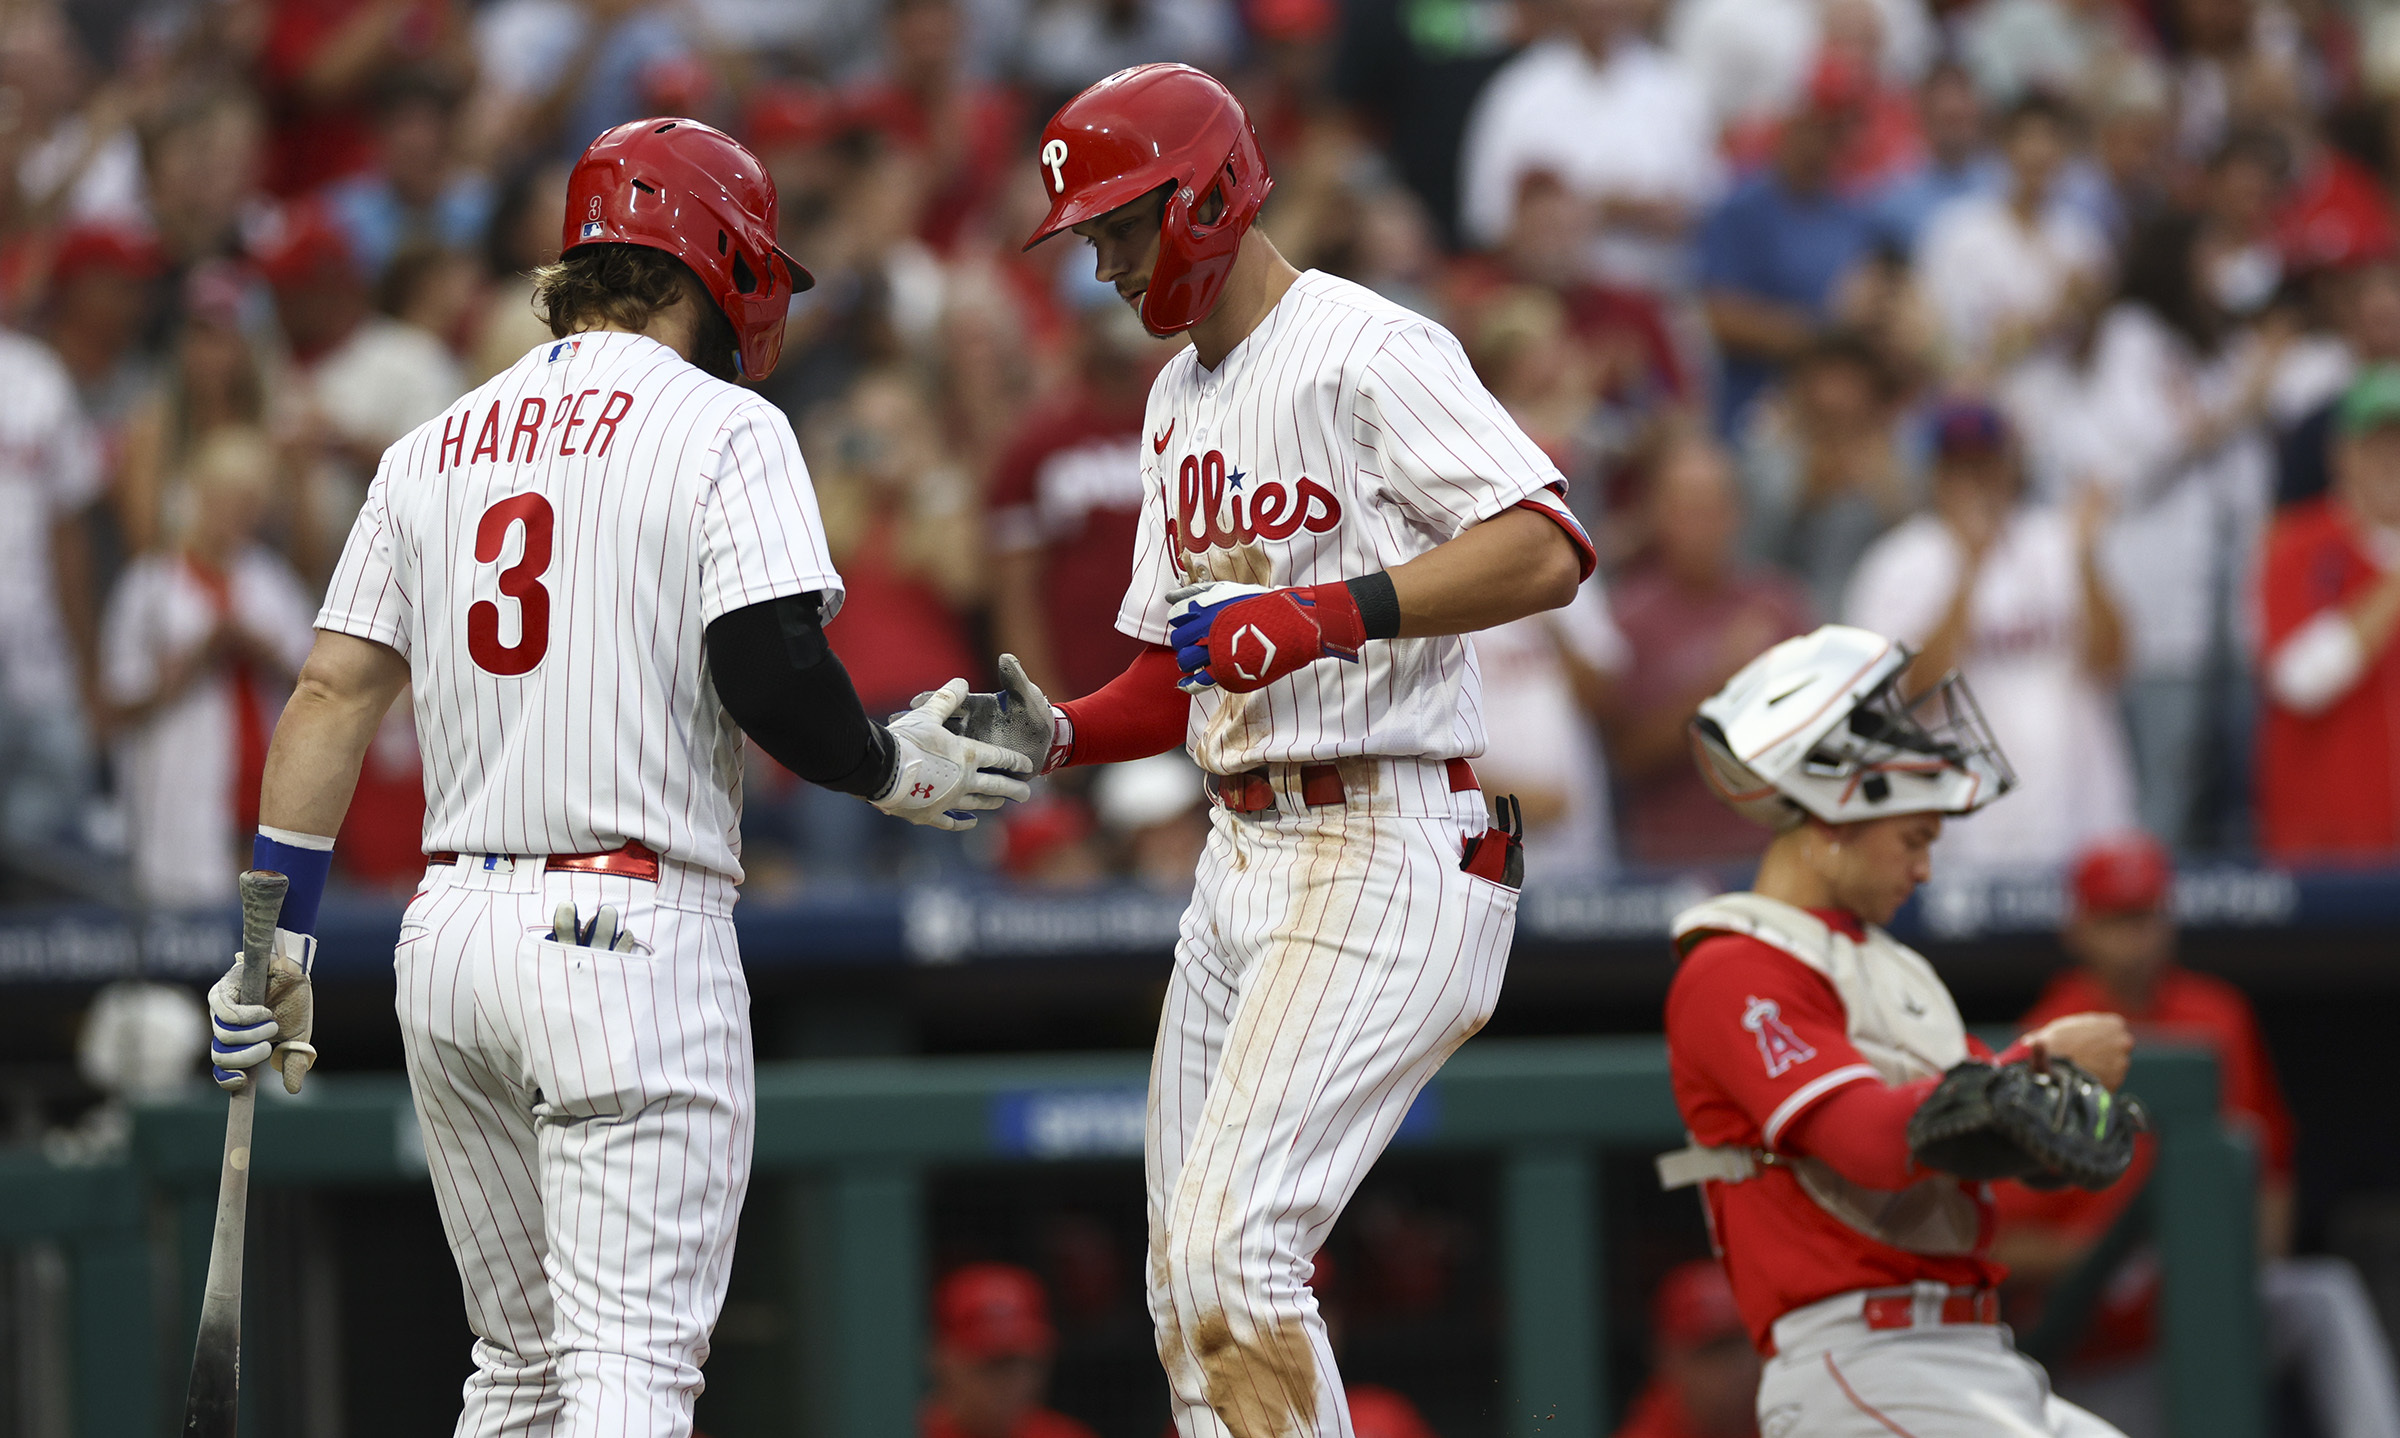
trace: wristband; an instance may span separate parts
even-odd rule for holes
[[[330,867],[334,839],[261,825],[253,845],[252,869],[283,873],[290,882],[275,927],[294,933],[312,935]]]
[[[1321,657],[1328,656],[1356,662],[1362,644],[1372,636],[1365,626],[1363,615],[1350,586],[1351,581],[1298,587],[1257,597],[1268,600],[1275,593],[1295,594],[1312,606],[1307,615],[1316,628]]]
[[[1398,637],[1401,621],[1401,613],[1395,586],[1387,570],[1345,580],[1345,585],[1357,607],[1366,639],[1390,639]]]
[[[1075,738],[1075,728],[1073,720],[1062,707],[1054,704],[1051,708],[1052,720],[1052,740],[1039,773],[1046,775],[1072,763]]]

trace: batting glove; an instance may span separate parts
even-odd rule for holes
[[[575,902],[569,900],[560,902],[554,911],[552,938],[560,945],[629,953],[637,952],[637,942],[631,933],[623,928],[619,912],[614,905],[601,905],[590,923],[581,923]]]
[[[1214,685],[1228,692],[1249,693],[1329,656],[1355,663],[1367,634],[1357,603],[1344,584],[1271,589],[1253,585],[1219,581],[1181,587],[1168,593],[1172,645],[1184,677],[1178,686],[1188,691]]]
[[[274,933],[265,1004],[251,1005],[239,1001],[243,962],[238,954],[232,967],[210,991],[212,1077],[227,1092],[240,1093],[249,1082],[250,1071],[266,1060],[281,1074],[287,1093],[298,1094],[318,1052],[308,1041],[313,1034],[313,998],[311,976],[317,944],[315,937],[278,928]]]
[[[1031,681],[1014,655],[1003,653],[997,661],[1003,685],[998,693],[970,692],[945,725],[952,733],[980,742],[998,745],[1024,755],[1034,766],[1034,773],[1049,773],[1055,766],[1057,721],[1052,706],[1038,686]],[[911,704],[923,706],[935,696],[929,692],[917,695]]]
[[[956,733],[944,726],[962,707],[970,691],[964,678],[955,679],[886,726],[895,747],[895,773],[890,785],[870,802],[879,809],[914,823],[960,832],[975,827],[977,811],[998,809],[1004,801],[1030,798],[1030,786],[1016,775],[1032,773],[1036,763],[1018,751]]]

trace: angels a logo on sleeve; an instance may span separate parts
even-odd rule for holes
[[[1816,1056],[1816,1051],[1801,1039],[1781,1017],[1779,1005],[1775,1000],[1749,996],[1741,1022],[1743,1028],[1753,1033],[1768,1077],[1777,1078],[1796,1065],[1808,1062]]]

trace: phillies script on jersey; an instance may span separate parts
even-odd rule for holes
[[[1176,517],[1168,522],[1169,545],[1179,553],[1199,555],[1213,548],[1231,549],[1259,540],[1282,541],[1303,530],[1318,535],[1338,527],[1343,513],[1339,499],[1323,485],[1303,475],[1289,488],[1271,477],[1244,488],[1245,475],[1239,469],[1229,472],[1222,451],[1211,449],[1204,455],[1184,455],[1178,474]]]
[[[591,853],[638,841],[666,858],[737,882],[741,735],[723,711],[704,665],[703,630],[720,614],[788,594],[825,592],[828,620],[842,597],[808,476],[787,419],[759,395],[711,378],[643,335],[591,333],[544,344],[387,450],[316,624],[388,645],[408,659],[427,780],[426,850],[505,854]]]
[[[1166,593],[1183,584],[1212,579],[1278,586],[1333,582],[1398,566],[1515,505],[1540,507],[1573,534],[1591,571],[1590,544],[1560,499],[1561,475],[1476,379],[1458,342],[1443,328],[1349,281],[1312,271],[1302,275],[1262,323],[1211,372],[1187,348],[1163,369],[1151,392],[1142,460],[1145,510],[1129,589],[1116,621],[1119,630],[1156,645],[1169,639]],[[1320,662],[1247,695],[1205,688],[1195,696],[1188,742],[1196,762],[1213,773],[1237,773],[1265,762],[1302,762],[1349,756],[1444,759],[1481,753],[1484,737],[1472,646],[1463,635],[1389,640],[1366,646],[1359,663]]]

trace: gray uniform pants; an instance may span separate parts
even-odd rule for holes
[[[2053,1394],[2042,1368],[2014,1350],[2007,1328],[1990,1324],[1941,1324],[1938,1318],[1946,1287],[1927,1283],[1914,1285],[1917,1325],[1904,1329],[1868,1330],[1860,1313],[1867,1291],[1843,1294],[1788,1313],[1773,1325],[1777,1354],[1765,1367],[1757,1402],[1762,1438],[2123,1438],[2116,1428]],[[1871,1290],[1877,1297],[1909,1290]]]

